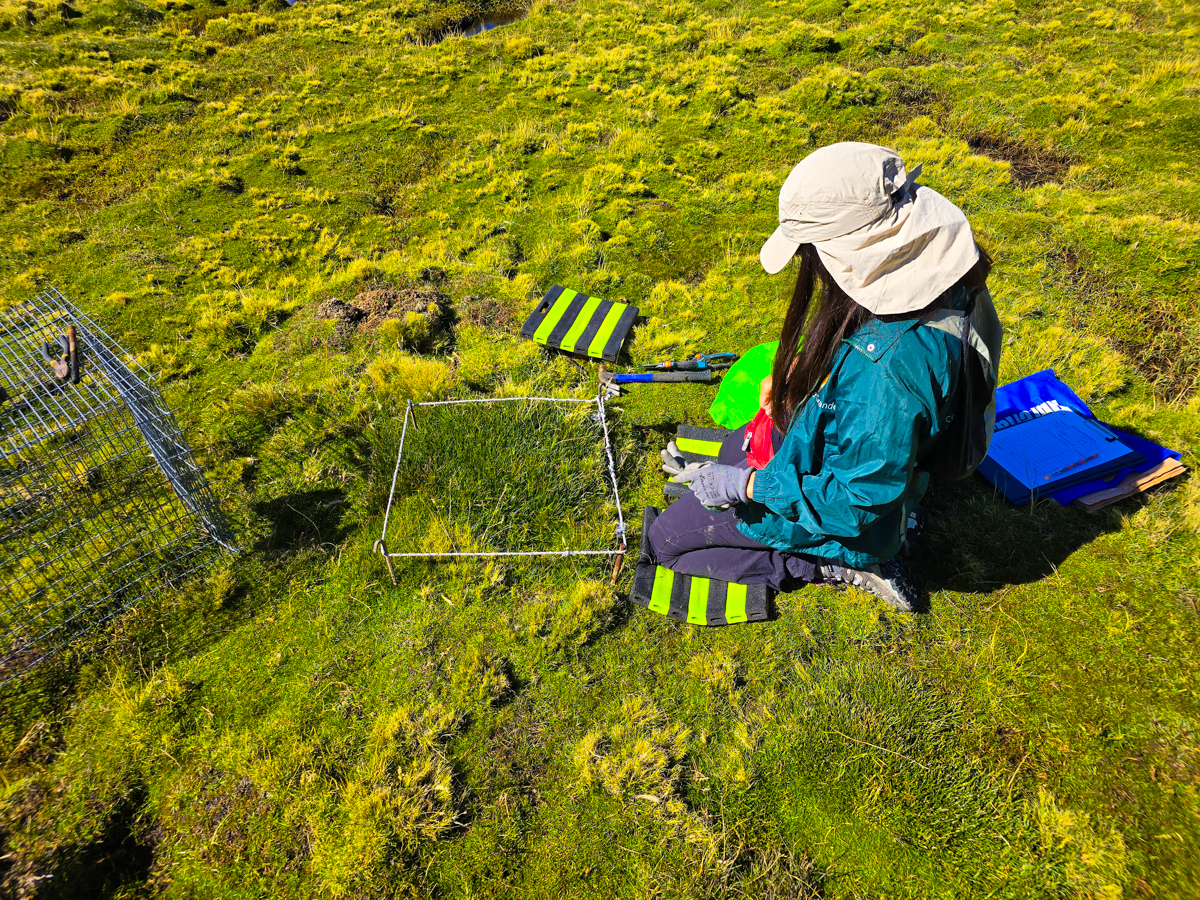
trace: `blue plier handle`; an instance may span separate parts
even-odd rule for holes
[[[675,360],[651,364],[643,364],[639,368],[658,371],[697,371],[722,369],[729,368],[738,358],[738,354],[731,352],[708,354],[698,354],[689,359],[676,361]]]

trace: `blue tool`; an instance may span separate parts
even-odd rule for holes
[[[677,383],[681,382],[710,383],[714,380],[714,373],[710,368],[703,371],[689,371],[638,373],[611,373],[601,369],[600,376],[600,383],[620,385],[642,383]]]
[[[729,368],[739,355],[731,352],[709,354],[698,354],[692,358],[678,361],[673,360],[659,363],[641,365],[640,368],[661,371],[693,372],[707,370]]]
[[[623,374],[614,373],[613,377],[617,384],[638,383],[686,382],[709,383],[713,382],[714,374],[710,368],[702,371],[683,371]]]

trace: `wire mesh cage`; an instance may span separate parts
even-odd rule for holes
[[[234,541],[213,494],[152,378],[108,335],[54,288],[0,313],[0,631],[0,684],[6,683],[144,597],[197,571],[222,550],[236,551]]]

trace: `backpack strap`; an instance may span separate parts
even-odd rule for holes
[[[941,308],[922,318],[920,325],[941,330],[957,338],[962,339],[982,358],[989,373],[992,388],[998,383],[998,369],[1002,345],[1002,328],[987,288],[983,287],[973,291],[967,312]]]
[[[940,442],[942,446],[927,458],[925,468],[933,474],[953,479],[964,477],[974,470],[986,455],[994,428],[996,408],[995,397],[1002,340],[1002,328],[987,289],[983,287],[973,291],[965,311],[940,309],[921,319],[920,325],[940,330],[960,340],[962,344],[962,370],[956,408],[946,421],[951,424]]]

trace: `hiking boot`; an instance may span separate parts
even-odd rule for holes
[[[639,554],[635,569],[635,576],[631,591],[631,597],[644,605],[650,600],[656,565],[652,555],[648,535],[650,528],[661,513],[661,509],[654,507],[646,507],[643,512]]]
[[[663,510],[656,507],[649,506],[644,509],[642,518],[640,538],[639,561],[653,562],[649,540],[649,530]]]
[[[918,504],[908,515],[905,534],[897,555],[906,559],[911,559],[916,553],[923,540],[928,522],[928,515],[922,503]]]
[[[897,609],[910,612],[914,610],[918,599],[914,581],[906,563],[898,557],[878,564],[856,569],[823,562],[819,567],[822,578],[831,582],[856,586],[872,594]]]

